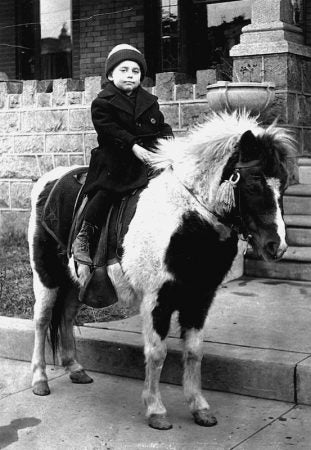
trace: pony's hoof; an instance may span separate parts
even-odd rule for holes
[[[167,430],[172,428],[172,425],[165,414],[151,414],[148,419],[148,425],[152,428],[162,430]]]
[[[80,370],[70,374],[70,378],[73,383],[81,384],[85,384],[92,383],[93,381],[93,379],[89,376],[88,376],[84,370]]]
[[[43,396],[48,395],[50,394],[50,390],[47,381],[39,381],[35,383],[33,387],[33,393],[36,395]]]
[[[193,411],[193,415],[195,423],[201,426],[209,427],[213,426],[217,424],[217,419],[212,415],[208,409],[201,409],[203,410],[198,410],[194,412]]]

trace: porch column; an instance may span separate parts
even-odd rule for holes
[[[270,123],[274,118],[279,117],[279,123],[295,131],[299,144],[299,154],[311,157],[311,47],[305,45],[301,20],[302,14],[299,10],[302,6],[302,0],[253,0],[251,24],[243,28],[240,43],[231,49],[230,54],[233,58],[233,71],[234,81],[266,81],[276,83],[276,97],[273,105],[264,115],[264,121]]]

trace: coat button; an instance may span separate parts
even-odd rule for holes
[[[150,120],[150,121],[152,124],[156,124],[156,119],[152,117]]]

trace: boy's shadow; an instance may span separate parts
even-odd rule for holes
[[[36,426],[42,421],[34,417],[27,417],[24,418],[12,420],[10,424],[5,426],[0,426],[0,449],[4,449],[11,444],[18,441],[18,430],[30,427]]]

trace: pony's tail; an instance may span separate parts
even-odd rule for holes
[[[51,319],[49,326],[49,342],[51,346],[53,358],[53,362],[55,366],[57,353],[60,346],[60,328],[63,320],[64,314],[64,300],[69,288],[64,284],[59,287],[54,305],[52,310],[52,314]]]

